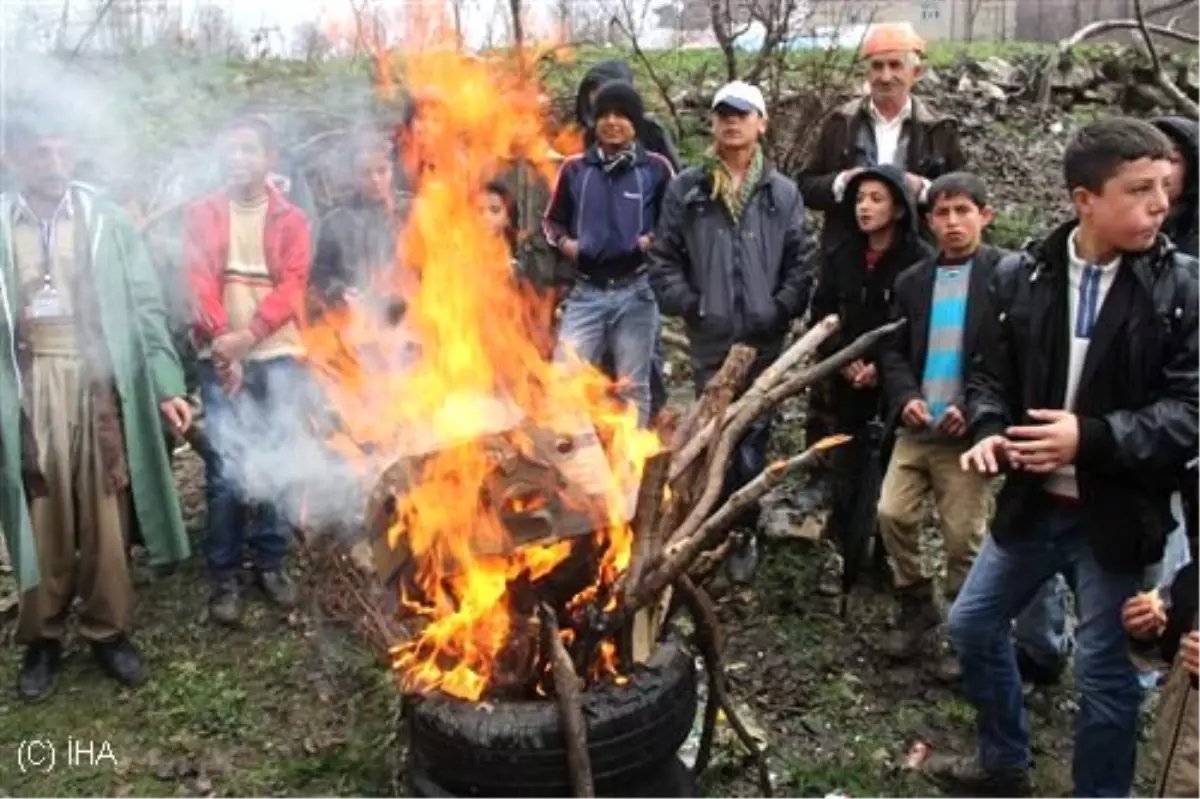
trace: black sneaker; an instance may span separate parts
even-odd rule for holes
[[[274,571],[260,571],[257,575],[257,583],[270,602],[281,608],[289,609],[295,606],[298,598],[298,594],[296,586],[284,571],[280,570]]]
[[[238,623],[240,616],[240,605],[237,582],[233,578],[214,582],[209,601],[209,614],[214,621],[227,626],[233,626]]]
[[[134,688],[144,683],[149,678],[149,672],[142,657],[127,636],[121,635],[111,640],[92,643],[93,653],[106,673],[126,687]]]
[[[44,698],[52,694],[55,688],[62,661],[62,647],[60,641],[44,639],[28,645],[24,654],[18,681],[18,693],[24,699],[32,701]]]
[[[921,767],[921,772],[953,795],[976,797],[1032,797],[1032,786],[1028,769],[1015,769],[999,771],[986,771],[975,757],[934,754],[930,756]]]

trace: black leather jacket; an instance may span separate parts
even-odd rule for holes
[[[1081,376],[1075,407],[1080,433],[1075,463],[1080,503],[1093,549],[1102,567],[1114,572],[1136,572],[1161,558],[1166,534],[1175,526],[1168,503],[1185,465],[1197,455],[1200,400],[1197,336],[1197,261],[1177,251],[1162,235],[1147,252],[1125,255],[1116,279],[1105,300]],[[1067,243],[1074,221],[1055,230],[1045,241],[1005,257],[997,267],[988,292],[992,312],[971,362],[966,393],[969,426],[974,440],[1002,433],[1009,424],[1027,423],[1030,408],[1062,408],[1068,367]],[[998,541],[1023,535],[1031,528],[1029,515],[1046,499],[1040,476],[1012,471],[999,497],[992,530]]]

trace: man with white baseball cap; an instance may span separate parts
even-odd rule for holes
[[[804,204],[796,184],[767,162],[760,140],[767,126],[767,108],[759,88],[737,80],[720,88],[712,99],[713,146],[697,166],[686,169],[671,184],[664,197],[659,227],[650,251],[650,278],[662,313],[685,318],[697,396],[716,373],[734,344],[743,342],[755,348],[758,356],[749,376],[753,379],[782,352],[784,338],[792,320],[806,309],[808,301],[813,248],[804,230]],[[769,420],[753,422],[735,454],[723,488],[726,496],[755,477],[765,468]],[[756,511],[743,520],[746,544],[730,561],[730,577],[739,582],[749,581],[756,562]]]
[[[720,88],[714,96],[712,103],[712,109],[716,111],[723,106],[740,113],[757,113],[760,117],[767,118],[767,113],[765,101],[761,91],[758,87],[742,81],[733,81]]]

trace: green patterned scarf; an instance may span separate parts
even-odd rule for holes
[[[757,146],[742,184],[736,187],[730,172],[712,148],[703,157],[703,165],[712,187],[712,198],[721,200],[727,208],[734,222],[739,224],[744,206],[761,177],[764,169],[764,157],[762,147]]]

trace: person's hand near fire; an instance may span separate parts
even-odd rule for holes
[[[244,329],[225,333],[213,340],[212,351],[213,361],[223,388],[229,394],[235,394],[241,389],[244,373],[243,360],[255,343],[255,339],[250,330]]]

